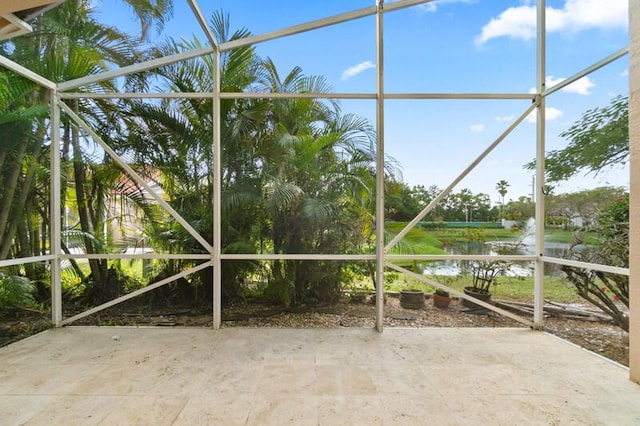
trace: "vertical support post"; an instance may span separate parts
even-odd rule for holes
[[[221,234],[221,138],[220,94],[221,88],[220,52],[216,45],[213,58],[214,76],[213,113],[213,187],[213,204],[212,208],[213,220],[213,250],[212,254],[213,274],[213,329],[219,329],[221,325],[221,288],[222,284],[221,257],[220,259],[222,241]]]
[[[384,0],[377,0],[376,30],[377,40],[376,67],[377,74],[376,79],[377,89],[376,112],[376,138],[377,142],[376,151],[377,155],[376,172],[376,328],[379,332],[383,332],[384,312],[384,280],[385,258],[384,229],[384,177],[385,173],[384,142],[384,63],[383,32]]]
[[[49,230],[50,234],[50,252],[55,257],[51,261],[51,282],[52,324],[56,327],[60,327],[62,319],[62,296],[61,273],[61,171],[60,144],[60,108],[58,104],[59,100],[56,90],[51,90],[50,95],[50,106],[51,110],[50,129],[50,222]]]
[[[630,262],[629,293],[630,322],[629,327],[630,335],[629,354],[630,380],[640,384],[640,2],[630,0],[629,15],[630,47],[629,45],[630,60],[629,79],[630,83],[629,92],[629,118],[630,180],[630,236],[629,240],[630,248],[629,258]]]
[[[537,95],[537,120],[536,153],[535,200],[535,243],[537,259],[535,263],[534,280],[534,324],[536,328],[541,328],[543,324],[544,284],[544,262],[539,259],[544,253],[545,196],[543,191],[545,182],[545,99],[542,95],[545,89],[546,65],[546,0],[538,0],[537,5],[537,83],[536,87]]]

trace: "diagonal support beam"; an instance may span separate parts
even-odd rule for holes
[[[67,81],[59,84],[58,91],[66,91],[79,88],[88,85],[132,74],[143,72],[148,70],[202,56],[213,53],[214,47],[204,47],[156,59],[146,61],[97,74]]]
[[[419,281],[434,287],[438,289],[442,289],[454,295],[472,302],[478,305],[528,326],[533,327],[534,323],[527,319],[500,308],[488,303],[467,295],[457,290],[440,283],[440,282],[429,279],[424,276],[417,274],[399,266],[390,263],[386,263],[385,266],[389,268],[404,274]]]
[[[321,19],[316,20],[270,32],[220,44],[220,51],[225,51],[247,46],[309,31],[370,16],[378,14],[378,6],[371,6]],[[436,0],[400,0],[384,5],[384,12],[393,11],[431,2]]]
[[[71,80],[58,84],[58,91],[67,91],[91,84],[113,79],[127,75],[145,71],[163,66],[213,53],[217,50],[224,51],[309,31],[373,15],[377,13],[377,7],[373,6],[326,18],[317,20],[256,36],[236,40],[218,45],[196,49],[165,57],[147,61],[119,68],[95,75]],[[400,0],[385,7],[387,11],[406,8],[430,2],[435,0]]]
[[[612,54],[579,72],[542,92],[542,96],[546,97],[549,95],[566,87],[580,79],[605,66],[628,54],[628,46]]]
[[[186,270],[140,289],[133,292],[97,306],[74,316],[68,318],[62,321],[60,325],[65,325],[86,317],[126,301],[165,285],[207,268],[211,266],[211,262],[209,261],[187,270]]]
[[[56,90],[56,83],[53,82],[26,68],[19,64],[1,55],[0,56],[0,64],[6,68],[48,89],[52,90]]]
[[[125,162],[120,158],[118,154],[95,133],[74,111],[65,104],[61,102],[59,104],[62,108],[76,124],[88,132],[91,137],[98,143],[117,164],[121,167],[159,203],[176,221],[186,229],[188,233],[194,237],[205,249],[211,253],[213,249],[206,239],[203,237],[177,212],[158,194],[147,184],[145,180],[141,177]]]
[[[421,220],[461,181],[490,153],[521,123],[525,120],[528,115],[538,106],[536,101],[516,120],[488,147],[446,188],[439,193],[408,225],[389,242],[385,248],[385,253],[391,249]]]
[[[218,43],[213,33],[207,23],[206,19],[205,19],[197,0],[188,0],[189,5],[191,8],[194,15],[205,34],[209,41],[209,42],[214,49],[218,49]]]

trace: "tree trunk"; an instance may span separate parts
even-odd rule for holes
[[[4,182],[3,196],[0,200],[0,260],[6,259],[11,243],[13,236],[9,237],[7,230],[9,226],[9,218],[11,217],[12,209],[19,180],[22,171],[22,167],[14,167],[8,178]],[[14,164],[21,164],[25,156],[27,145],[26,143],[20,143],[15,157]]]
[[[79,132],[76,127],[72,127],[71,132],[71,144],[73,148],[73,168],[78,210],[81,228],[84,233],[95,235],[95,233],[90,218],[88,202],[85,191],[86,185],[85,180],[85,172],[81,149]],[[89,263],[95,285],[101,285],[106,277],[106,266],[104,260],[90,259]],[[91,239],[85,237],[86,254],[95,254],[94,243]],[[77,103],[73,102],[72,107],[77,112]]]
[[[5,224],[0,219],[0,259],[6,259],[9,253],[12,241],[16,233],[19,220],[20,217],[24,215],[25,208],[29,197],[32,193],[32,187],[39,162],[39,158],[42,147],[42,143],[35,143],[32,150],[30,159],[27,163],[27,169],[24,180],[22,181],[19,194],[16,201],[13,195],[17,191],[18,178],[6,192],[12,197],[5,203],[6,199],[3,199],[0,215],[6,215]],[[36,141],[40,141],[44,139],[45,129],[44,123],[40,122],[36,137]],[[15,167],[18,173],[22,172],[22,167]],[[9,221],[9,216],[17,220]],[[26,157],[23,152],[22,158]]]

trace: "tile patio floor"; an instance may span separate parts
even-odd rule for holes
[[[387,329],[381,334],[369,329],[266,329],[228,328],[217,330],[190,328],[141,328],[69,327],[49,331],[0,349],[0,424],[59,425],[408,425],[566,425],[640,425],[640,386],[629,382],[627,369],[546,333],[522,329],[454,328]]]

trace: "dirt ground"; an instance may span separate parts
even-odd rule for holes
[[[375,307],[370,299],[357,303],[344,302],[336,306],[323,308],[313,307],[280,308],[263,304],[238,304],[224,307],[222,313],[223,327],[327,328],[354,327],[375,327]],[[398,298],[388,297],[385,303],[384,327],[525,327],[519,323],[494,313],[471,313],[455,299],[447,309],[434,308],[428,298],[423,309],[413,310],[401,308]],[[628,365],[628,334],[611,323],[582,321],[547,316],[544,330],[624,365]],[[196,326],[212,326],[212,311],[185,309],[149,313],[137,308],[120,309],[113,308],[73,323],[77,325],[88,325],[111,326],[115,325]],[[0,347],[48,328],[48,319],[40,315],[32,313],[20,317],[0,318]]]

